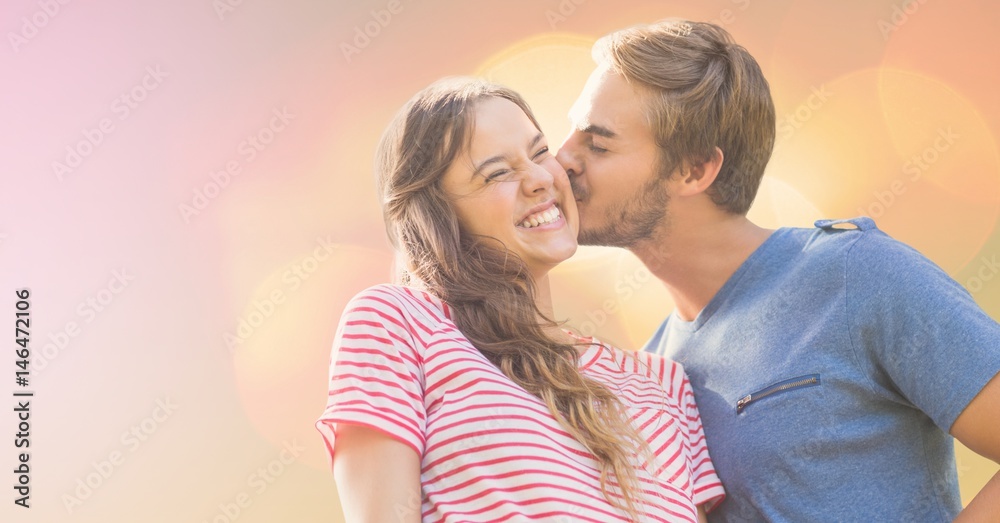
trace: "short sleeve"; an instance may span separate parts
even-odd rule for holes
[[[1000,370],[1000,326],[981,309],[966,290],[932,262],[913,249],[876,230],[864,232],[849,251],[846,266],[846,300],[852,346],[860,360],[872,366],[873,387],[887,392],[925,412],[938,427],[947,432],[959,415],[978,393]]]
[[[706,512],[715,508],[725,497],[725,492],[721,482],[717,475],[709,453],[699,412],[690,383],[680,364],[674,364],[678,367],[680,379],[679,397],[685,413],[686,433],[689,444],[693,484],[694,504],[699,505],[705,504]]]
[[[349,302],[340,321],[333,346],[327,407],[315,424],[324,440],[331,462],[333,457],[336,427],[340,424],[355,424],[378,430],[408,445],[422,456],[425,444],[425,411],[423,397],[423,378],[420,347],[411,332],[403,304],[387,286],[376,286],[360,293]]]

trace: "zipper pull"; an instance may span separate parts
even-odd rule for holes
[[[750,402],[752,398],[752,394],[749,394],[742,398],[737,401],[737,414],[741,413],[745,406]]]

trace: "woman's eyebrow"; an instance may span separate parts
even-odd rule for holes
[[[489,165],[494,163],[498,163],[507,160],[507,156],[504,154],[499,154],[486,159],[478,165],[471,175],[470,179],[474,179],[478,175]]]
[[[488,165],[501,162],[507,160],[507,156],[504,154],[500,154],[488,158],[484,160],[476,167],[471,176],[470,179],[474,178],[482,172]],[[538,143],[544,139],[544,133],[539,132],[531,139],[528,145],[529,150],[535,147]]]

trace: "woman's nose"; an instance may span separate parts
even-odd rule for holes
[[[529,167],[528,171],[522,179],[522,187],[527,194],[533,194],[537,192],[547,190],[553,186],[554,182],[554,176],[551,171],[541,164],[532,162],[531,166]]]

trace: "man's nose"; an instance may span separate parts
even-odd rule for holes
[[[562,166],[569,176],[575,176],[582,173],[582,163],[579,153],[577,132],[573,131],[566,139],[560,147],[556,155],[556,159]]]

